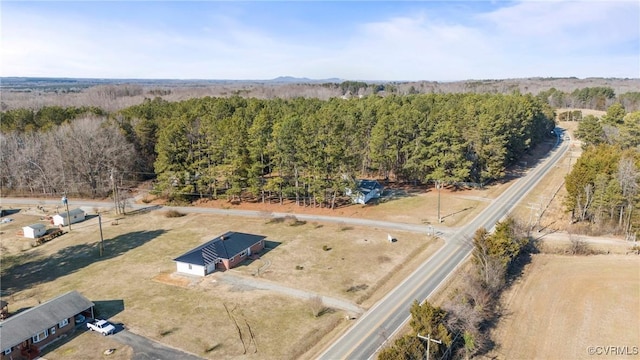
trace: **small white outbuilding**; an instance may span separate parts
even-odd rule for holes
[[[85,220],[86,215],[83,209],[77,208],[69,211],[69,217],[67,217],[67,212],[65,211],[62,212],[53,216],[53,224],[57,226],[61,225],[66,227],[69,223],[69,219],[71,224],[79,222]]]
[[[40,223],[35,223],[37,224],[33,224],[23,227],[23,231],[24,237],[34,239],[42,236],[46,234],[46,227],[45,225]]]

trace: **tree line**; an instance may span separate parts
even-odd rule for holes
[[[316,206],[334,206],[337,196],[358,177],[382,178],[418,184],[431,181],[484,183],[504,176],[505,168],[547,137],[554,126],[552,109],[533,95],[515,95],[441,94],[378,97],[374,96],[347,100],[336,98],[327,101],[305,98],[264,100],[234,96],[229,98],[202,98],[171,102],[156,98],[102,117],[88,116],[86,110],[77,120],[73,118],[84,109],[44,108],[33,114],[37,126],[15,126],[24,123],[13,120],[6,125],[11,131],[3,130],[5,154],[17,154],[28,147],[35,155],[25,160],[23,156],[5,156],[2,184],[5,189],[40,189],[47,194],[65,187],[52,178],[67,178],[78,173],[79,166],[71,165],[76,153],[97,143],[97,136],[61,136],[60,131],[93,126],[118,138],[109,151],[82,151],[100,159],[100,163],[73,180],[76,190],[96,196],[109,194],[112,170],[121,174],[137,174],[136,179],[154,178],[158,192],[172,199],[191,200],[195,197],[226,197],[232,200],[254,199],[283,201],[289,197],[299,203]],[[50,168],[50,156],[70,162],[62,176]],[[65,151],[62,145],[72,141],[87,142]],[[65,117],[37,115],[72,113]],[[12,119],[24,110],[11,110]]]
[[[554,108],[583,108],[599,110],[603,111],[613,104],[618,103],[626,109],[640,110],[640,92],[636,91],[625,92],[617,96],[613,88],[604,86],[598,86],[596,87],[590,87],[578,88],[570,92],[563,91],[553,88],[539,92],[537,96],[542,99]]]
[[[601,232],[613,232],[625,234],[629,240],[636,239],[640,226],[640,110],[627,114],[621,104],[614,104],[607,109],[607,113],[600,118],[590,115],[585,116],[578,125],[576,135],[583,143],[583,153],[565,179],[565,187],[568,193],[565,202],[566,210],[571,212],[573,222],[589,225],[590,230]]]
[[[435,180],[451,183],[469,181],[482,183],[503,177],[505,168],[549,135],[554,126],[552,110],[531,95],[511,95],[433,94],[431,95],[369,97],[348,100],[336,99],[325,101],[304,98],[264,100],[239,98],[203,98],[174,103],[155,100],[123,110],[115,118],[125,132],[157,177],[157,190],[171,198],[218,197],[223,193],[231,199],[240,200],[250,197],[263,200],[292,198],[308,205],[333,206],[337,196],[351,180],[360,177],[376,177],[406,182],[422,183]]]

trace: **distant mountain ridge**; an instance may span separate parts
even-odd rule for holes
[[[337,78],[321,79],[311,79],[305,77],[301,78],[289,76],[281,76],[274,79],[267,81],[278,83],[292,83],[290,84],[297,83],[340,83],[346,80]]]
[[[48,88],[54,86],[83,88],[98,85],[116,85],[127,84],[165,86],[198,85],[237,84],[310,84],[335,83],[341,83],[346,80],[337,78],[319,79],[301,78],[289,76],[282,76],[272,79],[239,80],[211,79],[142,79],[110,78],[81,78],[59,77],[0,77],[0,88],[9,89],[32,88]]]

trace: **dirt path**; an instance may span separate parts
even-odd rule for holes
[[[220,273],[219,280],[224,283],[228,284],[241,291],[248,291],[256,289],[274,291],[285,295],[303,299],[310,299],[319,296],[327,307],[341,309],[356,314],[362,314],[366,310],[348,301],[336,298],[324,296],[311,292],[284,286],[264,280],[260,279],[246,277],[227,272],[225,273]]]

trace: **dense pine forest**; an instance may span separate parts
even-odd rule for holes
[[[554,126],[552,109],[538,97],[516,94],[511,95],[467,94],[433,94],[321,100],[301,98],[264,100],[240,97],[191,99],[178,102],[169,102],[156,98],[105,116],[99,109],[48,107],[35,111],[21,109],[3,113],[3,156],[2,186],[6,190],[35,194],[56,194],[64,191],[91,196],[107,196],[113,188],[113,182],[154,179],[156,192],[174,200],[225,197],[234,201],[253,199],[279,201],[288,198],[307,205],[333,207],[338,196],[355,178],[370,177],[417,184],[436,181],[452,184],[463,182],[483,183],[504,177],[505,168],[549,136]]]

